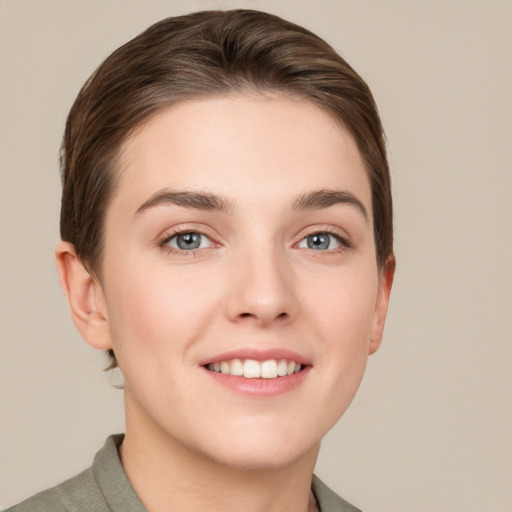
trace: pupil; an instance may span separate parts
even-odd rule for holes
[[[178,236],[177,240],[177,244],[180,249],[195,249],[199,247],[200,243],[200,235],[196,233],[186,233]]]
[[[314,235],[310,235],[308,238],[308,244],[309,248],[316,249],[327,249],[329,246],[329,239],[328,235],[324,234],[316,234]]]

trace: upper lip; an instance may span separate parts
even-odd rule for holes
[[[225,352],[203,360],[199,362],[200,367],[216,362],[229,361],[235,359],[245,360],[250,359],[262,362],[268,360],[290,360],[303,365],[311,365],[311,361],[307,358],[296,352],[288,349],[280,348],[267,349],[249,348],[243,348]]]

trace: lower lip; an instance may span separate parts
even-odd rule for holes
[[[240,394],[245,395],[259,397],[270,397],[285,394],[295,389],[301,385],[309,374],[311,367],[309,366],[296,373],[286,376],[269,379],[259,378],[248,378],[215,372],[202,368],[210,377],[220,384]]]

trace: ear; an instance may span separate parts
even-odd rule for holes
[[[390,255],[387,259],[381,271],[378,286],[378,291],[372,326],[369,349],[369,353],[370,355],[377,351],[380,345],[382,339],[389,301],[391,289],[393,281],[396,263],[394,256]]]
[[[73,245],[67,242],[60,242],[55,250],[57,267],[60,283],[68,302],[73,322],[84,339],[92,347],[103,350],[107,350],[112,348],[107,308],[103,289],[99,281],[89,273],[78,257]]]

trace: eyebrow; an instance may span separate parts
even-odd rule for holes
[[[236,203],[216,194],[206,192],[186,191],[176,191],[168,189],[164,189],[155,193],[144,203],[136,210],[135,217],[148,210],[161,205],[172,204],[183,207],[207,211],[217,211],[227,213],[233,212]],[[292,211],[304,211],[316,209],[324,209],[339,204],[346,204],[355,207],[362,214],[366,221],[368,221],[368,213],[361,201],[351,193],[343,190],[319,189],[299,195],[292,203]]]
[[[293,203],[292,210],[297,211],[302,211],[314,209],[323,209],[338,204],[346,204],[354,207],[360,211],[367,222],[368,220],[368,213],[361,201],[350,192],[342,190],[320,189],[300,195]]]
[[[155,193],[143,204],[136,210],[135,217],[147,210],[161,205],[172,204],[183,207],[209,211],[231,212],[233,208],[233,204],[227,200],[215,194],[203,192],[183,191],[176,191],[165,189]]]

